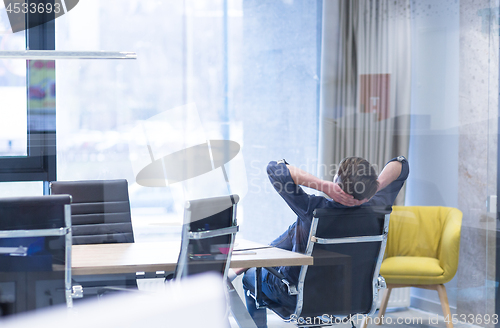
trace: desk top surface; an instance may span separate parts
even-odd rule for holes
[[[180,240],[150,243],[131,243],[76,245],[72,245],[72,275],[103,274],[167,271],[174,271],[178,258],[180,247]],[[313,265],[313,258],[302,254],[284,250],[237,238],[231,260],[231,268],[250,267],[290,266]]]

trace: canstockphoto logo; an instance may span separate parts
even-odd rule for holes
[[[3,0],[13,33],[14,33],[40,25],[53,20],[63,15],[73,9],[78,4],[79,0]]]

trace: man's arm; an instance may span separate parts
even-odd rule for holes
[[[379,188],[376,194],[370,199],[370,204],[376,206],[392,206],[399,192],[403,186],[409,174],[409,165],[407,160],[402,156],[398,157],[393,159],[387,163],[379,176]]]
[[[335,201],[341,204],[348,206],[356,206],[361,205],[363,201],[356,200],[353,196],[346,193],[342,190],[338,184],[331,181],[322,180],[311,174],[310,174],[303,170],[293,166],[287,164],[290,174],[295,184],[305,186],[325,193]]]
[[[379,185],[377,192],[383,189],[398,178],[400,176],[402,168],[402,163],[398,161],[392,161],[386,165],[378,177]]]
[[[323,192],[337,202],[347,206],[358,206],[369,200],[368,199],[357,201],[353,196],[346,193],[342,190],[338,184],[331,181],[322,180],[298,168],[287,164],[291,176],[295,184],[305,186]],[[392,161],[385,166],[378,178],[379,185],[377,191],[378,192],[386,187],[400,176],[402,168],[402,163],[398,161]]]

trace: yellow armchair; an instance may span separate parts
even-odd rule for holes
[[[394,206],[390,218],[389,230],[386,250],[384,260],[381,266],[380,273],[385,279],[387,284],[387,290],[382,301],[379,313],[379,320],[384,315],[392,288],[405,287],[416,287],[437,290],[439,295],[444,316],[450,315],[447,293],[444,284],[452,279],[456,273],[458,265],[462,216],[462,212],[454,208],[434,206]],[[452,328],[451,319],[446,327]]]

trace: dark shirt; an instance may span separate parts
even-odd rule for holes
[[[289,228],[288,233],[292,239],[292,246],[290,250],[295,252],[304,253],[307,245],[314,210],[318,208],[348,208],[346,206],[321,196],[307,194],[300,186],[295,184],[285,163],[272,161],[267,165],[267,172],[270,180],[276,190],[283,198],[297,216],[297,220]],[[387,164],[393,161],[400,161],[402,164],[401,172],[398,178],[383,189],[379,191],[367,202],[360,206],[392,206],[409,173],[409,165],[407,160],[402,156],[391,159]],[[280,267],[279,271],[293,283],[297,284],[300,267]],[[276,247],[285,248],[278,245]]]

